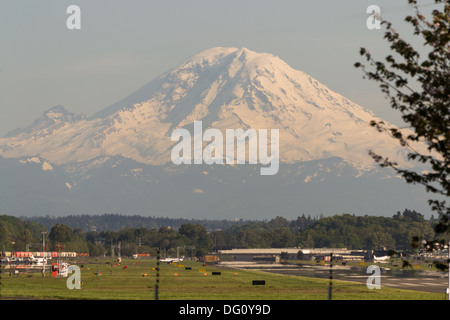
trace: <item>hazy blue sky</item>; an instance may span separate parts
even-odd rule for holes
[[[126,96],[160,74],[174,67],[187,58],[205,49],[218,46],[245,47],[257,52],[268,52],[278,56],[294,68],[304,71],[332,89],[390,121],[396,122],[400,118],[391,109],[375,84],[363,79],[361,71],[353,67],[354,62],[360,60],[359,51],[360,46],[368,48],[380,59],[386,57],[388,45],[383,39],[384,30],[370,30],[366,27],[367,7],[373,4],[380,6],[383,17],[393,22],[407,35],[411,34],[402,19],[412,11],[406,0],[391,1],[367,0],[315,1],[287,0],[168,0],[152,1],[148,0],[106,1],[2,0],[0,15],[0,137],[15,128],[27,126],[53,105],[62,105],[71,112],[93,114]],[[68,30],[66,9],[71,3],[81,7],[81,30]],[[432,0],[423,0],[427,10]]]

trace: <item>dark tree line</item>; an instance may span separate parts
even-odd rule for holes
[[[182,225],[188,223],[200,224],[209,230],[220,229],[224,229],[229,227],[234,224],[243,222],[242,220],[237,222],[228,220],[203,220],[189,219],[132,215],[125,215],[110,213],[99,215],[79,215],[57,216],[44,216],[28,217],[24,219],[44,225],[49,229],[56,224],[64,224],[73,228],[80,228],[87,232],[93,228],[97,231],[117,231],[127,226],[131,228],[148,228],[150,229],[164,227],[169,227],[177,229]]]
[[[434,218],[427,220],[419,213],[406,209],[401,213],[399,212],[392,217],[360,216],[345,214],[328,217],[308,217],[304,215],[290,221],[282,217],[278,216],[268,221],[231,221],[228,227],[211,230],[201,223],[186,222],[177,227],[162,226],[155,228],[123,226],[117,230],[101,231],[93,231],[58,223],[48,228],[41,224],[9,216],[0,216],[0,244],[3,251],[24,251],[28,243],[30,251],[41,251],[42,231],[46,231],[46,250],[56,250],[56,246],[60,244],[64,245],[64,251],[87,252],[92,256],[113,255],[131,256],[136,253],[149,253],[155,257],[157,248],[166,256],[178,254],[190,257],[199,257],[215,250],[237,248],[272,248],[295,247],[311,248],[316,247],[344,247],[350,249],[378,249],[407,250],[412,248],[411,244],[414,237],[418,237],[422,240],[429,241],[436,236],[434,229],[439,220]],[[209,221],[207,227],[215,226],[213,221]]]

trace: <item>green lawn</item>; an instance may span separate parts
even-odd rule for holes
[[[160,264],[159,280],[159,299],[164,300],[210,300],[244,300],[248,299],[257,300],[327,300],[329,280],[294,276],[280,275],[256,271],[231,270],[208,266],[204,267],[200,262],[184,261],[183,267],[166,264]],[[3,270],[1,281],[1,297],[6,298],[22,298],[29,297],[49,299],[87,299],[91,300],[136,299],[154,299],[154,290],[156,279],[155,260],[125,260],[119,265],[111,265],[104,262],[108,260],[97,261],[93,260],[87,263],[73,263],[79,265],[84,264],[81,274],[82,285],[80,290],[75,289],[69,290],[66,286],[66,278],[51,278],[49,271],[44,279],[41,274],[21,274],[17,277],[10,277],[7,270]],[[336,300],[442,300],[444,295],[431,293],[385,288],[370,290],[363,284],[333,280],[332,297]],[[258,286],[252,285],[252,280],[265,280],[265,286]],[[221,272],[221,275],[212,275],[212,272]],[[96,276],[98,269],[103,275]],[[192,267],[186,271],[185,267]]]

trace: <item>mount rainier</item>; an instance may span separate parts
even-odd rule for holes
[[[368,153],[369,149],[387,156],[406,167],[412,166],[406,159],[407,151],[388,135],[379,133],[368,124],[377,116],[323,85],[311,76],[292,68],[279,58],[267,53],[256,53],[245,48],[225,48],[219,47],[203,51],[158,77],[123,99],[91,116],[71,114],[61,106],[52,107],[28,127],[12,131],[0,140],[0,209],[4,214],[25,215],[101,214],[107,212],[190,218],[258,219],[281,215],[292,218],[302,214],[337,214],[345,212],[359,214],[390,215],[405,208],[428,211],[425,193],[405,183],[388,170],[378,168]],[[171,133],[179,127],[193,132],[194,121],[202,121],[203,129],[216,128],[225,133],[225,129],[279,129],[279,170],[277,175],[261,177],[258,173],[260,165],[173,165],[170,155],[175,142],[171,140]]]

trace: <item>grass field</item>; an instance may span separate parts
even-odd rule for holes
[[[204,266],[200,263],[191,261],[184,261],[179,266],[160,263],[159,280],[159,290],[158,299],[163,300],[326,300],[328,295],[329,280],[321,279],[282,275],[254,271],[235,270],[219,268],[212,266]],[[66,285],[67,278],[52,278],[49,271],[44,279],[40,273],[9,276],[8,270],[2,270],[0,293],[3,299],[26,299],[30,298],[45,299],[130,300],[153,300],[156,281],[156,261],[151,259],[143,260],[124,260],[120,265],[116,263],[110,263],[106,260],[95,260],[72,263],[79,266],[83,265],[81,272],[82,288],[69,290]],[[381,287],[379,290],[370,290],[363,284],[339,281],[334,280],[332,286],[332,300],[442,300],[444,295],[438,294]],[[266,285],[252,285],[252,280],[264,280]],[[212,272],[220,272],[220,275],[213,275]]]

